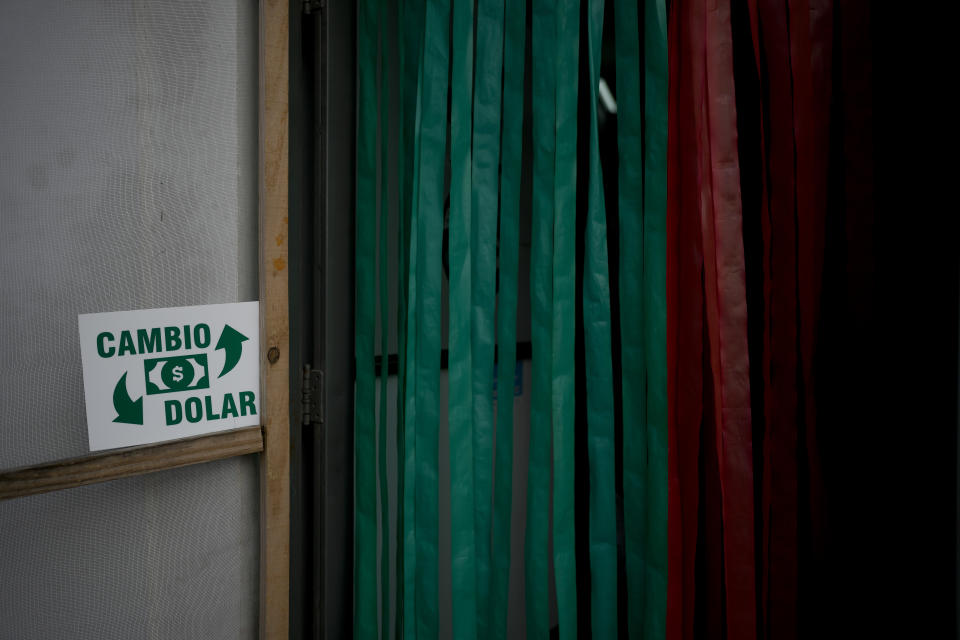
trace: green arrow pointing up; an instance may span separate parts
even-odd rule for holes
[[[225,360],[223,368],[218,377],[222,377],[234,368],[240,359],[242,351],[242,342],[247,341],[248,338],[228,325],[225,325],[220,337],[215,347],[216,350],[225,349]]]
[[[126,379],[127,373],[125,372],[119,380],[114,390],[113,397],[113,403],[118,415],[112,422],[143,425],[143,398],[138,398],[135,402],[130,398],[126,386]]]

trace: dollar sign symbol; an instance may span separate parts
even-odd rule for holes
[[[178,382],[182,381],[183,377],[183,367],[177,364],[172,370],[173,372],[172,377],[174,381]]]

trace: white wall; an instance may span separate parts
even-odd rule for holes
[[[3,0],[0,13],[0,469],[86,454],[87,444],[76,315],[91,312],[252,300],[257,298],[257,5],[255,0],[182,1]],[[255,636],[257,624],[258,499],[256,461],[248,457],[0,503],[0,638],[238,638]]]

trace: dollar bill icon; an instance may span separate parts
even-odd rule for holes
[[[150,359],[144,361],[144,366],[147,394],[151,395],[190,390],[209,388],[209,380],[206,353],[193,355]]]

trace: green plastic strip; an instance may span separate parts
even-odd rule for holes
[[[643,256],[644,334],[647,374],[646,385],[647,407],[646,435],[647,439],[646,594],[643,634],[645,638],[663,638],[666,629],[668,491],[667,486],[667,413],[666,312],[666,206],[667,114],[668,102],[666,16],[665,0],[646,0],[644,20],[645,107],[644,112],[644,247]]]
[[[477,6],[477,44],[474,95],[472,173],[473,185],[472,199],[473,275],[472,279],[473,411],[476,571],[477,624],[475,633],[477,638],[488,638],[490,617],[489,602],[491,571],[491,536],[493,477],[493,399],[492,395],[494,360],[497,247],[497,219],[499,186],[500,130],[503,64],[503,28],[504,0],[479,0]]]
[[[498,360],[495,486],[492,549],[492,572],[490,584],[488,637],[498,640],[507,638],[507,621],[511,551],[514,407],[513,396],[514,374],[516,363],[516,342],[520,191],[523,127],[526,17],[526,0],[506,0],[503,58],[503,110],[500,200],[499,287],[497,305]]]
[[[472,84],[473,74],[473,0],[455,2],[453,8],[453,49],[451,79],[450,145],[451,165],[449,231],[449,409],[452,583],[452,637],[456,640],[475,638],[477,625],[473,424],[471,317],[472,278],[471,145]]]
[[[588,0],[588,40],[590,103],[590,123],[588,207],[585,240],[583,310],[586,378],[589,472],[589,545],[591,576],[591,622],[593,636],[597,638],[615,638],[617,634],[617,542],[614,413],[610,296],[605,204],[597,116],[597,101],[604,9],[604,0]]]
[[[377,66],[377,13],[376,0],[363,0],[358,7],[358,91],[359,113],[357,132],[356,256],[356,327],[355,350],[356,368],[355,425],[355,585],[354,632],[356,638],[372,640],[377,637],[377,547],[375,404],[375,373],[373,363],[375,338],[376,236],[376,187],[377,171],[376,158],[377,108],[376,80]]]
[[[400,81],[399,85],[400,95],[398,178],[400,202],[400,253],[398,257],[402,280],[401,302],[407,303],[409,282],[408,276],[410,264],[408,255],[412,233],[411,218],[415,199],[414,186],[418,157],[414,154],[419,114],[419,91],[421,73],[424,19],[425,8],[423,0],[402,0],[399,7],[398,30]],[[406,315],[401,315],[401,321],[406,323]]]
[[[401,8],[402,16],[398,21],[403,32],[399,38],[402,74],[401,125],[399,136],[402,156],[398,164],[398,174],[401,187],[399,269],[401,274],[398,333],[398,465],[398,536],[397,571],[398,575],[397,602],[397,636],[415,638],[415,562],[416,546],[415,523],[415,486],[416,460],[414,435],[415,431],[416,293],[417,234],[411,232],[417,228],[416,203],[418,199],[419,139],[416,135],[421,115],[419,93],[422,74],[422,55],[424,11],[423,0],[404,0]]]
[[[380,36],[380,103],[379,107],[380,123],[380,149],[381,167],[379,183],[379,267],[381,356],[379,417],[377,454],[378,458],[378,476],[380,499],[380,628],[382,640],[389,640],[390,634],[390,533],[386,443],[387,421],[387,405],[389,314],[389,285],[387,264],[388,256],[387,232],[389,212],[388,186],[389,164],[389,123],[390,103],[388,63],[388,1],[379,0]]]
[[[647,475],[646,366],[644,335],[643,275],[644,264],[643,185],[643,145],[638,8],[636,0],[615,0],[615,25],[618,147],[619,151],[619,274],[621,333],[621,364],[623,415],[623,499],[629,634],[631,638],[643,638],[646,596],[646,531]]]
[[[531,334],[532,362],[531,405],[525,546],[526,627],[528,640],[544,640],[549,636],[548,528],[550,513],[550,494],[552,406],[551,402],[553,311],[553,234],[556,145],[556,7],[553,0],[532,0],[532,74],[533,180],[531,238]]]
[[[402,618],[403,638],[416,638],[416,516],[417,460],[416,451],[417,389],[416,380],[418,332],[417,311],[418,268],[419,258],[418,234],[414,232],[419,226],[419,206],[415,204],[411,209],[408,263],[408,301],[406,329],[406,360],[401,362],[404,371],[403,458],[403,519],[404,535],[402,548],[403,568],[403,595]],[[419,174],[420,143],[417,139],[415,147],[414,181]],[[420,104],[418,98],[417,109],[417,122],[420,122]],[[413,195],[419,200],[419,187],[414,187]]]
[[[419,156],[419,176],[415,178],[418,190],[417,232],[418,236],[417,281],[416,430],[415,434],[416,462],[416,494],[415,498],[416,544],[416,637],[425,639],[438,637],[438,399],[441,323],[441,254],[442,250],[448,85],[450,0],[429,0],[426,5],[421,100],[422,111],[417,130],[420,141]]]
[[[574,422],[576,254],[577,103],[578,85],[579,31],[580,0],[558,0],[556,12],[556,50],[553,62],[556,66],[556,142],[554,196],[555,216],[553,229],[554,243],[553,270],[553,365],[552,388],[553,414],[553,547],[559,630],[561,639],[576,637],[577,625],[574,490]]]
[[[407,58],[403,25],[406,2],[402,0],[397,3],[397,52],[400,77],[398,84],[398,107],[397,158],[396,167],[398,184],[397,231],[398,252],[397,257],[397,350],[398,356],[396,410],[396,449],[398,465],[396,498],[397,502],[396,525],[396,545],[395,564],[396,570],[395,593],[395,637],[402,637],[403,603],[404,599],[403,584],[404,565],[403,560],[404,514],[403,503],[404,493],[404,403],[406,343],[407,253],[407,230],[409,223],[409,212],[406,206],[407,170],[406,164],[407,152],[407,113],[406,104],[409,91],[406,85],[407,70],[405,64]]]

